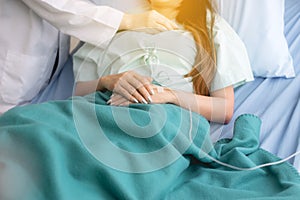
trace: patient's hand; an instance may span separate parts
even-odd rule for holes
[[[153,88],[154,93],[151,97],[152,101],[151,103],[158,104],[172,103],[174,102],[176,97],[174,93],[171,89],[168,88],[155,85],[152,85],[152,90]]]
[[[113,93],[123,97],[125,99],[130,102],[141,103],[147,103],[151,101],[150,95],[154,93],[153,92],[152,88],[150,87],[152,79],[149,77],[143,76],[133,71],[127,71],[127,72],[105,76],[100,78],[98,89],[100,90],[103,88],[107,89],[113,92]]]
[[[151,96],[149,104],[150,103],[159,104],[172,103],[176,97],[176,96],[172,90],[168,88],[163,87],[151,84],[150,87],[152,91],[153,89],[153,93]],[[113,93],[113,94],[108,102],[110,105],[119,106],[128,106],[129,104],[138,103],[134,101],[130,101],[123,96],[119,94]]]

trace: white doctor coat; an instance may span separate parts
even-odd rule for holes
[[[61,68],[67,59],[69,52],[69,37],[63,34],[71,35],[86,42],[96,45],[100,45],[112,38],[118,28],[123,16],[123,12],[104,6],[97,6],[85,0],[0,0],[0,23],[1,27],[0,34],[0,114],[15,106],[30,102],[49,81],[56,58],[58,56],[57,69]]]

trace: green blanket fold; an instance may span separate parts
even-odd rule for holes
[[[300,195],[300,179],[296,170],[288,163],[272,166],[250,171],[240,171],[226,167],[214,162],[211,158],[242,168],[247,168],[268,162],[278,161],[277,157],[259,148],[259,138],[260,120],[252,115],[242,115],[235,121],[234,135],[233,139],[224,139],[214,144],[210,141],[209,130],[209,123],[202,116],[171,104],[155,105],[136,104],[129,107],[114,107],[106,104],[110,94],[98,92],[85,97],[77,97],[64,101],[56,101],[37,105],[33,105],[16,108],[9,111],[0,117],[0,200],[7,200],[65,200],[82,199],[86,200],[111,199],[240,199],[297,199]]]

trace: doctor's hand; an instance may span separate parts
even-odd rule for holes
[[[166,17],[154,10],[153,10],[138,14],[124,14],[122,21],[120,25],[119,30],[134,30],[138,29],[151,28],[156,29],[160,31],[171,30],[178,29],[178,27],[175,22],[174,22],[170,20]]]
[[[151,84],[152,78],[144,76],[141,75],[133,71],[128,71],[119,74],[115,74],[101,77],[98,84],[99,84],[98,88],[101,90],[100,88],[104,88],[113,92],[113,93],[123,97],[126,100],[131,102],[140,103],[146,103],[144,104],[151,102],[151,94],[153,94],[153,91],[150,86]]]

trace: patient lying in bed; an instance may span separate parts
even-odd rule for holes
[[[152,30],[136,30],[119,32],[106,47],[98,47],[86,44],[75,54],[74,59],[75,78],[77,83],[76,95],[84,95],[97,90],[101,91],[108,90],[114,92],[108,103],[112,105],[121,106],[136,103],[171,103],[196,112],[204,116],[209,120],[224,123],[229,122],[233,113],[234,101],[233,88],[253,79],[247,53],[243,44],[237,35],[223,19],[216,15],[211,4],[206,2],[202,6],[194,5],[196,1],[171,1],[161,6],[160,1],[151,0],[151,7],[171,19],[176,20],[179,30],[156,33]]]
[[[50,101],[46,103],[14,108],[0,117],[0,199],[28,199],[32,200],[51,199],[200,199],[231,199],[255,197],[262,199],[281,196],[294,198],[299,196],[299,177],[287,163],[271,167],[248,170],[263,163],[273,162],[279,159],[259,148],[260,119],[252,115],[243,115],[237,119],[233,139],[219,141],[214,145],[210,139],[210,129],[208,121],[201,115],[208,108],[207,118],[218,121],[225,120],[224,115],[212,113],[218,102],[224,106],[233,87],[252,79],[247,56],[239,39],[222,19],[217,18],[213,31],[217,65],[207,91],[195,86],[200,75],[192,69],[201,60],[198,56],[198,46],[193,39],[194,35],[184,29],[156,34],[134,31],[118,33],[107,48],[96,47],[85,44],[75,56],[75,68],[78,94],[90,94],[83,97],[78,96],[62,101]],[[243,170],[233,170],[227,166],[235,166]],[[225,166],[216,161],[227,163]],[[170,98],[174,94],[176,101]],[[194,2],[187,0],[183,2]],[[131,104],[127,107],[121,106]]]

